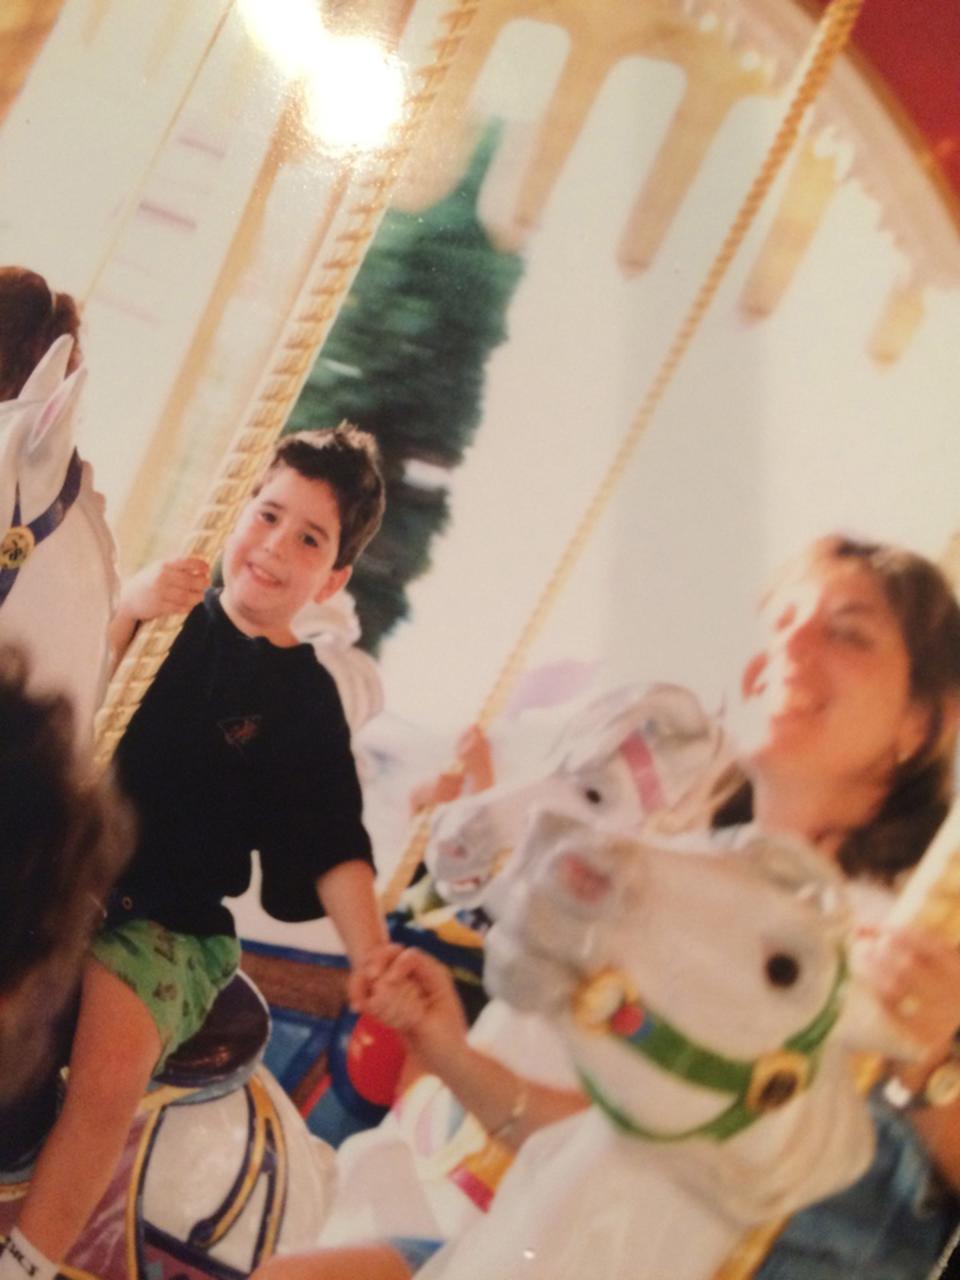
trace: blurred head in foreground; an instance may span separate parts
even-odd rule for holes
[[[0,1103],[9,1100],[43,1068],[53,1026],[76,982],[91,933],[103,917],[101,903],[128,855],[133,828],[129,812],[107,783],[92,783],[74,750],[72,716],[67,699],[57,696],[38,697],[26,692],[27,663],[20,652],[0,646]]]

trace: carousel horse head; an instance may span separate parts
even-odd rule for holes
[[[83,367],[69,372],[74,340],[66,334],[56,340],[37,365],[16,398],[0,402],[0,639],[21,645],[29,656],[31,688],[67,694],[74,706],[77,739],[89,738],[93,715],[102,692],[107,654],[107,632],[116,586],[112,539],[104,518],[102,499],[93,490],[89,467],[80,461],[74,446],[75,412],[85,376]]]
[[[711,848],[707,836],[655,843],[606,833],[567,816],[541,812],[532,825],[504,910],[488,938],[485,979],[492,992],[521,1008],[546,1010],[558,1020],[581,1080],[611,1127],[647,1150],[683,1147],[689,1152],[680,1173],[743,1222],[795,1209],[849,1180],[866,1164],[871,1148],[869,1125],[845,1066],[851,1047],[879,1049],[889,1033],[879,1016],[873,1024],[862,1016],[867,994],[857,988],[858,1016],[838,1023],[852,990],[845,950],[848,916],[843,879],[832,865],[808,847],[792,840],[744,833],[737,847]],[[756,1164],[755,1182],[743,1182],[741,1163],[723,1154],[747,1145]]]
[[[501,913],[488,935],[485,980],[492,993],[522,1010],[543,1010],[556,1024],[592,1106],[527,1138],[486,1213],[428,1265],[429,1280],[485,1280],[522,1274],[529,1280],[568,1280],[588,1273],[615,1280],[711,1280],[749,1226],[787,1215],[851,1182],[864,1170],[873,1148],[867,1107],[854,1088],[848,1060],[849,1049],[883,1045],[887,1028],[848,1030],[845,1004],[857,994],[845,963],[847,916],[843,881],[833,867],[803,844],[742,832],[737,843],[710,847],[709,837],[637,838],[606,831],[569,815],[541,811],[530,826]]]
[[[644,687],[626,685],[591,702],[570,720],[545,758],[524,781],[506,780],[478,794],[464,797],[439,808],[432,823],[426,858],[440,895],[457,906],[491,905],[510,877],[498,875],[513,863],[508,854],[517,848],[531,812],[543,807],[579,817],[590,824],[614,830],[638,830],[653,818],[667,828],[682,829],[691,821],[702,821],[703,797],[726,762],[724,743],[716,723],[706,716],[691,691],[669,683]]]

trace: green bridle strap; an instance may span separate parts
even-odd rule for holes
[[[849,976],[849,967],[845,951],[842,947],[838,953],[838,963],[833,985],[825,1003],[821,1010],[808,1025],[785,1042],[786,1049],[810,1055],[817,1054],[836,1022],[841,1011],[843,997]]]
[[[648,1141],[662,1143],[678,1142],[699,1136],[721,1141],[733,1136],[749,1125],[757,1118],[759,1113],[749,1110],[743,1100],[738,1100],[713,1120],[687,1130],[667,1133],[644,1127],[606,1098],[589,1076],[580,1071],[579,1076],[582,1086],[590,1099],[620,1131],[634,1137]]]
[[[580,1079],[589,1097],[622,1132],[650,1141],[672,1142],[700,1136],[722,1142],[750,1125],[763,1114],[783,1104],[813,1081],[825,1039],[838,1019],[849,971],[845,952],[840,948],[834,980],[823,1007],[805,1027],[785,1041],[781,1047],[752,1060],[731,1058],[696,1043],[659,1015],[634,1001],[625,1002],[607,1022],[605,1030],[671,1075],[692,1084],[734,1097],[729,1107],[708,1122],[680,1132],[664,1133],[646,1128],[606,1097],[588,1073],[580,1071]],[[638,1025],[627,1033],[614,1025],[625,1013],[639,1019]]]

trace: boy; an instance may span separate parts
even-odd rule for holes
[[[142,1094],[165,1057],[199,1028],[219,989],[230,979],[240,958],[233,920],[221,899],[243,892],[250,880],[250,850],[261,854],[263,906],[282,921],[330,914],[354,967],[386,940],[374,895],[370,842],[361,820],[361,797],[342,711],[332,679],[291,631],[294,617],[309,600],[324,601],[347,582],[353,562],[381,524],[384,488],[373,438],[345,424],[332,431],[287,436],[225,544],[222,592],[209,591],[192,611],[118,748],[116,773],[137,807],[142,834],[132,863],[111,898],[106,925],[95,941],[85,972],[65,1106],[42,1151],[13,1237],[0,1262],[0,1276],[46,1280],[73,1244],[109,1181]],[[191,558],[147,571],[131,581],[113,629],[115,641],[128,641],[138,621],[195,602],[207,582],[206,564]]]

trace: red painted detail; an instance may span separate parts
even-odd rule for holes
[[[470,1170],[461,1165],[455,1168],[449,1176],[450,1180],[483,1212],[487,1212],[493,1199],[495,1189],[485,1183]]]
[[[190,231],[196,230],[197,224],[195,219],[170,208],[148,200],[141,200],[138,206],[140,213],[158,221],[167,223],[179,229]]]
[[[636,1033],[642,1026],[645,1020],[645,1013],[641,1006],[635,1003],[621,1005],[610,1021],[611,1029],[620,1035],[630,1036]]]
[[[852,33],[852,43],[896,99],[929,148],[929,160],[960,197],[960,80],[957,61],[960,54],[960,5],[953,0],[866,0]],[[818,12],[826,7],[826,0],[808,0]]]
[[[297,1108],[300,1115],[306,1118],[329,1088],[332,1081],[331,1075],[327,1073],[321,1077],[302,1103]]]
[[[351,1035],[346,1058],[347,1072],[350,1080],[360,1096],[376,1106],[389,1107],[395,1098],[400,1075],[405,1061],[406,1051],[403,1040],[397,1032],[365,1014],[361,1014]]]

